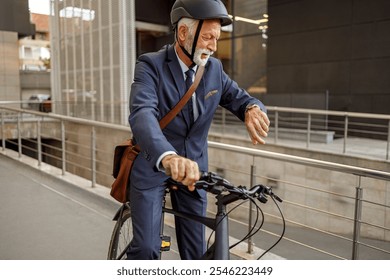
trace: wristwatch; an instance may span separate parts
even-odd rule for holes
[[[246,107],[245,112],[246,113],[251,109],[256,108],[254,107],[261,108],[256,104],[250,104]]]

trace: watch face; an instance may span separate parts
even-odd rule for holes
[[[248,105],[246,108],[245,112],[246,112],[251,109],[259,106],[255,104],[251,104],[253,105]]]

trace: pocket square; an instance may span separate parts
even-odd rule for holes
[[[206,94],[204,99],[206,100],[210,97],[218,93],[218,90],[213,90],[211,91]]]

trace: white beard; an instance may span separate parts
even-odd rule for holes
[[[196,48],[195,51],[193,61],[196,65],[201,66],[205,66],[209,58],[213,53],[212,51],[205,49]],[[184,47],[187,51],[187,52],[191,54],[192,50],[192,46],[194,42],[194,41],[193,37],[189,35],[189,36],[186,41]],[[206,54],[208,55],[204,58],[202,58],[202,54]]]
[[[205,66],[209,58],[213,53],[212,51],[206,49],[202,49],[196,48],[193,60],[196,65],[201,66]],[[202,58],[202,54],[203,56],[204,54],[208,55],[204,58]]]

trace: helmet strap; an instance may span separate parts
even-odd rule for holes
[[[198,39],[200,34],[200,33],[204,20],[199,20],[199,21],[194,37],[192,49],[191,54],[184,48],[185,47],[179,44],[179,46],[184,53],[185,54],[189,57],[192,62],[193,62],[190,68],[194,66],[196,66],[195,65],[194,61],[193,61],[196,48]]]

